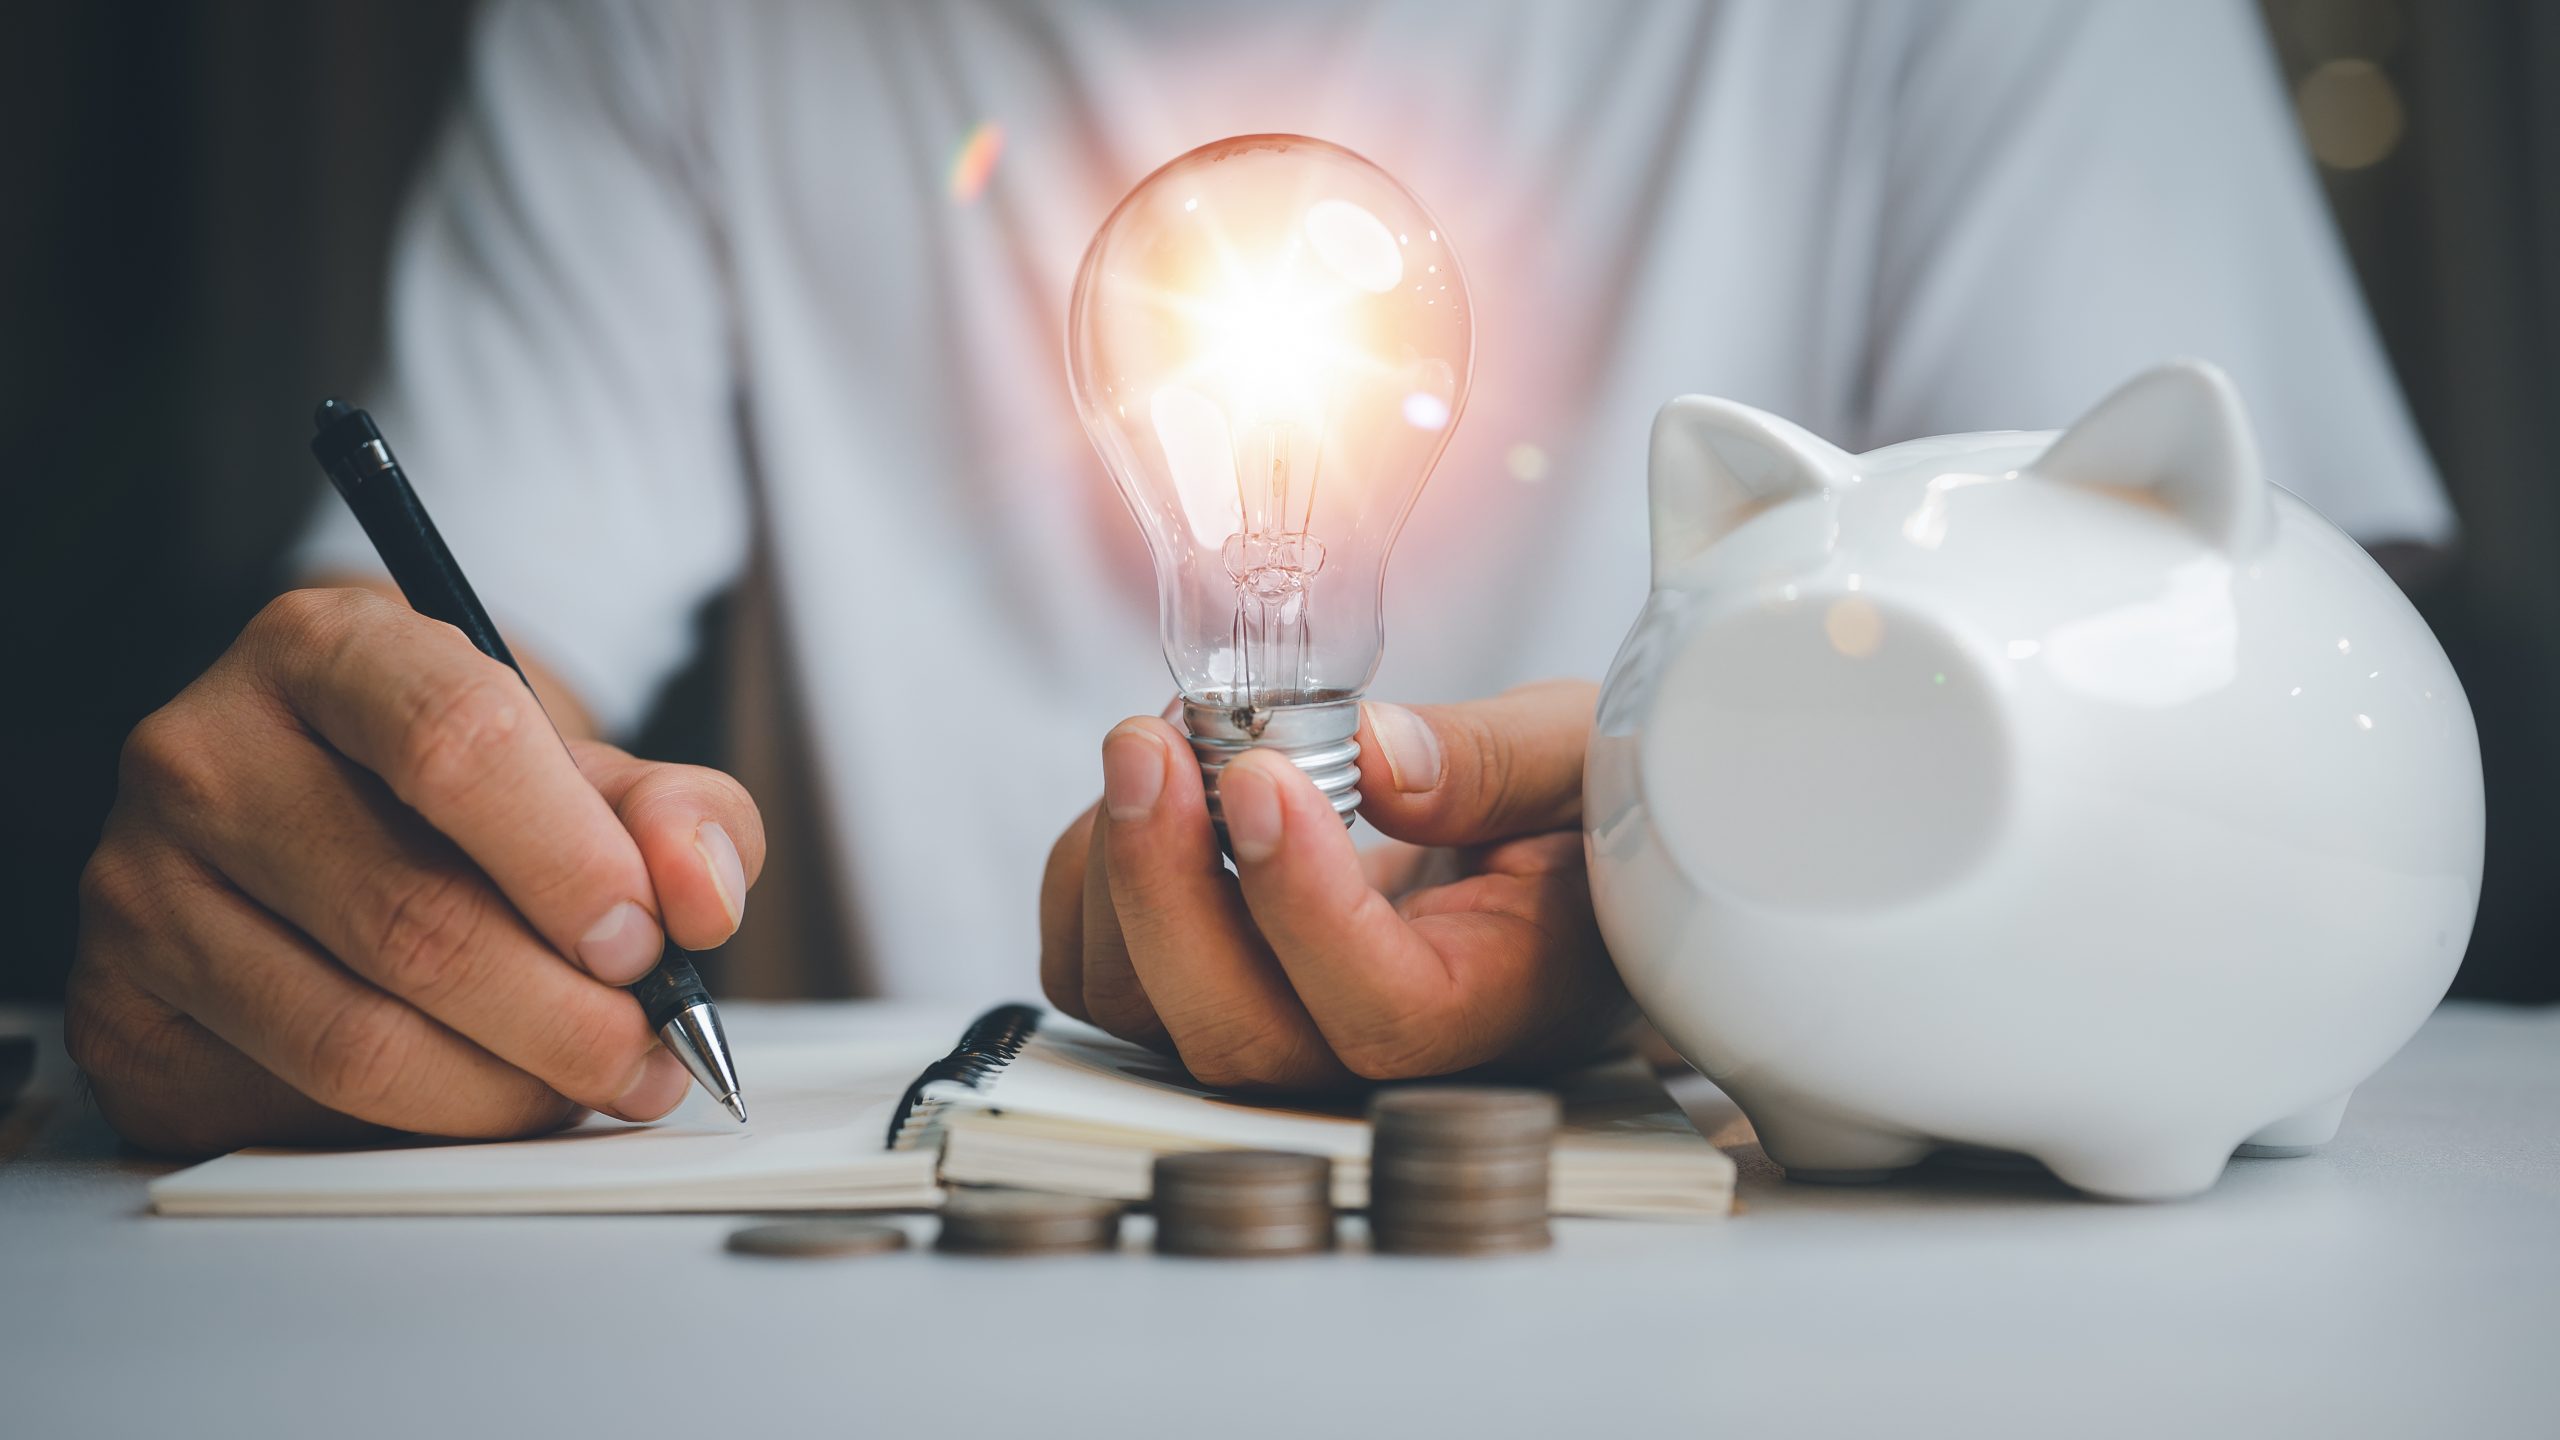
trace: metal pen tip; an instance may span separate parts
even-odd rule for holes
[[[685,1066],[706,1093],[713,1095],[742,1125],[747,1119],[740,1087],[717,1014],[707,1000],[689,1005],[660,1028],[660,1039]]]

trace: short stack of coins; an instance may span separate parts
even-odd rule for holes
[[[1369,1183],[1369,1223],[1374,1248],[1386,1253],[1476,1255],[1539,1251],[1551,1245],[1548,1216],[1551,1153],[1561,1109],[1555,1095],[1539,1090],[1462,1086],[1416,1086],[1386,1090],[1374,1098],[1369,1113],[1373,1133]]]
[[[986,1255],[1038,1255],[1109,1250],[1117,1247],[1122,1209],[1120,1202],[1080,1196],[998,1188],[953,1188],[944,1202],[936,1248],[944,1251]]]
[[[1154,1163],[1152,1201],[1156,1217],[1155,1249],[1170,1255],[1235,1257],[1298,1255],[1331,1250],[1335,1239],[1331,1161],[1321,1156],[1288,1152],[1228,1150],[1161,1155]]]

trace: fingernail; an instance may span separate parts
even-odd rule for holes
[[[1280,845],[1283,826],[1280,792],[1272,777],[1262,772],[1261,762],[1247,763],[1252,751],[1220,772],[1218,791],[1231,850],[1239,862],[1256,862],[1269,858]]]
[[[1122,822],[1142,821],[1152,812],[1163,786],[1165,753],[1162,743],[1145,729],[1123,727],[1109,734],[1103,746],[1104,804],[1111,819]]]
[[[733,932],[742,924],[747,885],[739,852],[725,828],[716,821],[706,821],[697,827],[695,844]]]
[[[649,913],[635,902],[625,900],[614,907],[578,942],[577,959],[596,978],[615,984],[626,983],[647,972],[656,961],[664,941]]]
[[[662,1047],[653,1047],[634,1083],[610,1106],[610,1113],[625,1120],[644,1121],[659,1118],[675,1108],[682,1100],[692,1081],[689,1073],[678,1059]]]
[[[1409,794],[1428,792],[1441,783],[1442,757],[1436,733],[1415,713],[1403,707],[1384,702],[1365,702],[1363,706],[1372,735],[1387,766],[1396,791]]]

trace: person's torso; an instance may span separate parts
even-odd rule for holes
[[[1170,698],[1145,551],[1072,411],[1061,357],[1068,291],[1087,238],[1128,187],[1180,152],[1231,133],[1300,132],[1336,141],[1376,161],[1424,199],[1454,239],[1476,309],[1474,384],[1460,422],[1388,568],[1386,656],[1371,695],[1413,701],[1463,699],[1550,674],[1599,675],[1646,594],[1644,450],[1651,412],[1676,392],[1729,394],[1860,444],[1857,407],[1891,40],[1848,7],[1677,3],[1449,6],[1421,4],[1063,6],[778,4],[734,12],[701,66],[712,197],[732,273],[746,424],[770,555],[819,752],[811,779],[835,823],[865,969],[890,994],[983,996],[1032,986],[1035,892],[1050,839],[1098,791],[1097,743],[1110,723]]]

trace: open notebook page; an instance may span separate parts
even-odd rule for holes
[[[596,1117],[558,1135],[503,1143],[417,1142],[347,1150],[247,1149],[162,1178],[150,1186],[155,1210],[172,1215],[567,1213],[907,1208],[939,1204],[931,1153],[883,1151],[883,1139],[891,1107],[915,1074],[949,1045],[949,1032],[939,1029],[903,1037],[803,1039],[735,1046],[742,1075],[751,1088],[752,1124],[741,1127],[697,1088],[669,1118],[645,1126]]]

